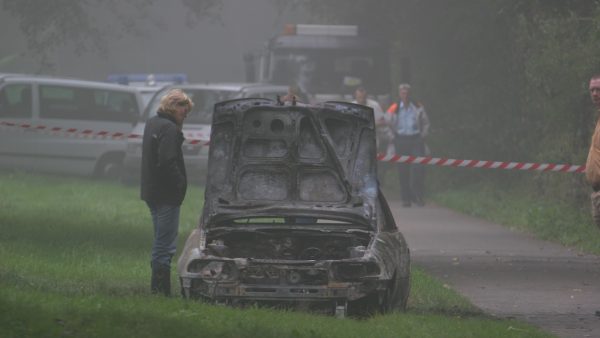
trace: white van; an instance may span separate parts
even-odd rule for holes
[[[274,99],[278,96],[287,95],[287,87],[283,86],[257,83],[207,83],[205,84],[188,84],[167,86],[158,91],[146,108],[142,119],[135,127],[132,133],[141,136],[144,130],[146,120],[156,114],[162,96],[171,89],[178,88],[183,90],[194,102],[194,107],[184,122],[183,129],[184,136],[188,141],[195,140],[194,145],[187,141],[183,146],[183,151],[188,179],[195,181],[202,181],[206,173],[208,157],[208,144],[210,137],[210,129],[214,104],[218,102],[238,98],[257,97]],[[123,181],[128,184],[138,181],[140,176],[142,137],[128,138],[127,152],[124,162],[125,167]]]
[[[142,102],[141,96],[135,88],[107,83],[48,77],[21,75],[0,75],[0,166],[7,168],[66,174],[105,177],[115,177],[121,174],[127,136],[131,133],[134,123],[139,119]]]

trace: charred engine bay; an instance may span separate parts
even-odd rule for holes
[[[234,231],[207,237],[207,248],[212,255],[227,258],[244,258],[286,260],[333,260],[362,257],[370,241],[370,235],[365,233],[325,233],[310,231],[287,230],[269,231]]]

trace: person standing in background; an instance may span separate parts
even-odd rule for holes
[[[365,87],[359,86],[355,91],[354,96],[355,100],[350,103],[364,105],[373,108],[376,131],[377,150],[379,154],[386,154],[387,152],[388,145],[393,139],[393,133],[389,125],[390,115],[385,113],[378,102],[372,99],[368,98],[368,93]]]
[[[294,105],[298,104],[300,105],[304,105],[308,104],[308,99],[307,97],[301,90],[297,85],[293,84],[288,86],[288,90],[286,95],[282,96],[280,99],[283,104],[288,105]]]
[[[590,195],[591,199],[592,217],[595,224],[600,228],[600,118],[598,118],[592,138],[586,164],[586,177],[591,186],[593,191]],[[589,86],[589,90],[592,102],[596,108],[598,113],[600,113],[600,74],[597,74],[590,79]]]
[[[423,106],[419,103],[412,100],[410,96],[411,85],[407,84],[399,84],[399,101],[392,104],[387,111],[391,116],[389,124],[393,131],[394,135],[394,142],[396,154],[400,155],[417,156],[425,156],[426,152],[426,148],[424,140],[428,134],[430,125],[429,119]],[[406,207],[410,207],[413,202],[419,206],[424,206],[424,176],[425,174],[423,165],[415,165],[402,163],[398,165],[402,203]]]

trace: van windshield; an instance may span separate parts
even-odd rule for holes
[[[353,91],[346,92],[345,86],[352,87],[361,84],[367,87],[374,93],[385,93],[389,87],[389,71],[386,67],[386,56],[375,53],[371,50],[335,50],[327,51],[311,49],[283,49],[274,51],[271,56],[273,60],[269,77],[271,82],[277,84],[289,84],[292,78],[298,84],[303,91],[315,94],[333,94],[342,91],[346,94]]]
[[[185,121],[186,124],[211,124],[214,104],[218,102],[233,99],[237,93],[236,91],[231,91],[207,89],[183,89],[186,94],[191,98],[194,103],[193,110],[188,115]],[[158,110],[160,104],[160,100],[167,91],[163,91],[155,95],[149,109],[146,112],[147,116],[145,116],[146,120],[149,116],[154,116]]]

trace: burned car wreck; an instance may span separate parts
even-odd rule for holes
[[[326,308],[340,316],[405,309],[410,287],[410,256],[406,241],[397,228],[387,203],[378,186],[373,113],[368,107],[343,102],[329,102],[316,106],[283,106],[266,99],[240,99],[215,104],[204,207],[199,226],[190,234],[178,263],[178,272],[184,297],[230,304],[253,302],[278,302]]]

